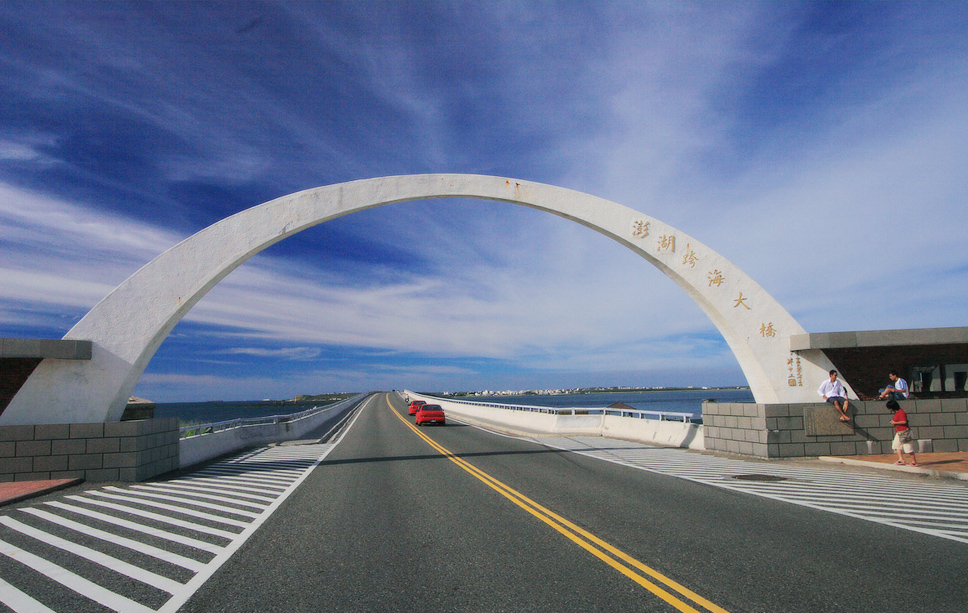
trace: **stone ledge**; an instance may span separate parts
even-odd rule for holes
[[[83,340],[2,338],[0,342],[0,358],[47,358],[77,360],[91,360],[93,343],[89,340]]]

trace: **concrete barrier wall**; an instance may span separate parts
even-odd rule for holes
[[[410,398],[441,405],[446,415],[462,421],[511,435],[532,437],[551,436],[600,436],[640,442],[700,450],[704,449],[703,425],[679,422],[604,415],[560,415],[530,411],[524,411],[452,401],[431,396],[427,396],[407,391]]]
[[[657,444],[661,445],[699,450],[705,450],[704,433],[704,425],[679,422],[629,418],[609,415],[604,417],[602,436],[613,438]]]
[[[482,406],[475,406],[447,401],[435,397],[419,395],[408,391],[409,398],[424,400],[429,403],[441,405],[447,416],[456,418],[465,422],[490,428],[500,432],[515,435],[525,434],[530,436],[543,433],[553,434],[557,418],[552,414],[520,411],[512,411],[496,407]]]
[[[335,404],[310,416],[297,420],[278,423],[243,426],[217,432],[184,438],[179,441],[179,467],[184,468],[250,447],[266,445],[291,440],[297,440],[317,428],[329,419],[352,407],[362,399],[363,394]]]

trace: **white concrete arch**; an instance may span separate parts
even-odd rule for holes
[[[94,342],[91,361],[46,359],[42,362],[0,416],[0,425],[117,421],[149,361],[174,326],[212,287],[254,254],[298,232],[340,216],[391,203],[432,198],[461,198],[502,201],[532,207],[570,219],[612,238],[643,257],[677,283],[711,319],[736,356],[758,403],[816,402],[815,388],[832,365],[820,351],[792,354],[788,337],[806,332],[766,291],[730,262],[694,238],[639,211],[580,192],[544,184],[490,176],[458,174],[429,174],[368,179],[316,188],[288,195],[237,213],[198,232],[155,258],[113,290],[65,335],[64,339],[85,339]]]

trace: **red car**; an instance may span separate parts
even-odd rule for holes
[[[416,400],[411,402],[409,406],[409,415],[415,415],[418,411],[419,407],[426,404],[426,402],[421,400]]]
[[[437,405],[424,404],[420,406],[416,414],[416,425],[421,426],[424,424],[434,424],[445,425],[445,415],[441,406]]]

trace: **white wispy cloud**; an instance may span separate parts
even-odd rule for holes
[[[828,9],[881,12],[883,29],[845,20],[860,30],[825,31],[809,6],[768,3],[641,3],[561,4],[556,3],[432,4],[433,20],[407,4],[345,3],[334,20],[315,3],[262,4],[257,22],[249,5],[158,7],[169,27],[159,31],[155,14],[131,8],[125,31],[66,20],[54,3],[46,20],[16,19],[18,37],[53,51],[45,56],[8,53],[5,92],[38,114],[33,124],[0,125],[0,160],[15,179],[0,181],[0,327],[62,331],[140,266],[206,224],[283,193],[351,179],[416,172],[479,172],[553,183],[610,199],[670,223],[732,260],[789,309],[809,331],[964,325],[968,256],[964,235],[968,79],[962,9],[956,5],[864,4]],[[236,270],[199,302],[176,333],[195,359],[237,361],[245,375],[162,374],[149,368],[142,383],[157,389],[231,389],[304,392],[411,376],[424,388],[523,374],[739,371],[711,323],[677,286],[633,253],[586,228],[562,219],[508,204],[449,201],[399,204],[351,216],[270,249]],[[333,347],[379,355],[363,367],[313,368]],[[248,365],[305,362],[306,372],[249,377]],[[56,63],[62,43],[82,60],[83,71]],[[197,26],[219,42],[215,47],[187,35]],[[74,118],[71,123],[41,121],[41,112]],[[417,356],[412,366],[395,361],[402,355]]]
[[[321,351],[317,348],[307,347],[288,347],[276,349],[270,349],[254,347],[238,347],[229,349],[226,353],[233,355],[244,355],[302,361],[311,360],[319,356]]]
[[[541,346],[569,352],[593,342],[605,344],[650,334],[691,330],[677,325],[666,309],[656,304],[641,274],[650,272],[644,262],[589,230],[559,219],[536,225],[542,230],[528,241],[494,246],[443,234],[434,236],[433,270],[424,275],[413,275],[404,282],[348,286],[336,271],[300,269],[284,258],[261,255],[232,273],[188,314],[186,321],[219,327],[237,344],[252,338],[283,344],[298,343],[298,348],[258,349],[239,347],[230,351],[264,356],[311,357],[305,343],[342,344],[399,351],[419,350],[450,356],[483,356],[509,358]],[[183,237],[136,221],[4,187],[0,188],[0,215],[31,238],[17,259],[18,269],[0,269],[0,294],[6,300],[47,306],[38,315],[56,305],[87,310],[164,247],[175,244]],[[621,266],[601,265],[617,258]],[[72,246],[67,250],[59,248],[67,241]],[[648,321],[646,326],[628,323]]]

